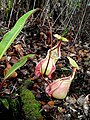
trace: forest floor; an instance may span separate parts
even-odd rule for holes
[[[45,87],[47,86],[47,83],[40,78],[38,78],[35,74],[35,68],[37,63],[41,60],[46,57],[47,52],[50,47],[51,41],[49,40],[50,38],[49,34],[51,33],[48,23],[49,25],[47,18],[43,25],[42,26],[43,21],[38,17],[38,18],[33,21],[35,22],[30,23],[30,25],[25,26],[21,33],[20,34],[7,51],[0,61],[0,74],[1,82],[2,82],[4,75],[5,70],[8,66],[8,64],[12,65],[18,61],[22,56],[29,54],[35,54],[35,56],[27,61],[25,65],[18,70],[16,71],[18,75],[14,78],[7,79],[6,83],[4,85],[0,94],[2,96],[5,94],[10,94],[9,92],[14,85],[17,90],[25,80],[30,80],[32,84],[29,84],[28,89],[34,94],[35,98],[40,104],[40,111],[43,117],[42,119],[45,120],[89,120],[90,116],[90,7],[89,7],[86,14],[84,19],[83,26],[84,26],[81,32],[77,37],[75,36],[78,31],[78,25],[75,32],[72,27],[71,27],[67,33],[63,36],[65,37],[69,40],[68,43],[63,43],[61,47],[61,53],[62,57],[58,60],[56,64],[56,68],[57,68],[53,75],[53,79],[59,78],[63,76],[71,74],[70,73],[70,69],[68,66],[69,64],[66,58],[66,56],[70,56],[71,57],[76,61],[80,68],[76,73],[75,77],[70,87],[68,94],[65,99],[61,100],[56,99],[47,95],[45,91]],[[7,22],[0,21],[0,29],[4,30],[0,34],[0,40],[1,40],[4,34],[9,30],[7,26]],[[53,37],[54,34],[59,34],[59,31],[55,32],[55,30],[53,33],[54,26],[52,29],[52,42],[53,45],[57,44],[57,40]],[[78,19],[76,15],[73,19]],[[52,24],[51,20],[50,23]],[[15,92],[14,90],[12,93]],[[69,72],[67,70],[68,68]],[[3,117],[2,120],[4,120]]]

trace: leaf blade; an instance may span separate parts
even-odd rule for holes
[[[18,19],[18,20],[12,29],[4,35],[2,41],[0,43],[0,60],[4,54],[9,47],[17,36],[18,36],[24,25],[29,16],[31,15],[38,10],[40,10],[38,8],[36,9],[31,10]]]
[[[5,76],[4,79],[6,79],[14,72],[25,64],[27,60],[27,58],[32,57],[35,55],[33,54],[29,54],[23,57],[17,62],[12,66]]]
[[[2,100],[0,97],[0,100],[7,109],[9,109],[9,104],[6,98],[5,100],[4,97]]]

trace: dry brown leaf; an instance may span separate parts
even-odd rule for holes
[[[52,107],[54,106],[54,101],[49,101],[48,104],[49,105]]]
[[[12,66],[8,63],[7,62],[7,66],[4,70],[4,76],[5,76]],[[15,72],[13,72],[9,77],[9,79],[17,77],[17,73]]]
[[[45,103],[47,102],[41,101],[39,102],[43,105],[47,104]]]
[[[2,57],[0,60],[1,61],[7,60],[6,59],[6,57]]]
[[[64,66],[62,65],[64,64],[60,63],[57,65],[61,68]]]
[[[78,62],[81,62],[82,60],[80,55],[77,55],[77,58]]]
[[[2,92],[9,95],[10,94],[11,94],[10,90],[8,89],[6,89]]]
[[[72,45],[69,49],[70,52],[75,53],[75,47],[73,46]]]
[[[25,55],[23,53],[23,49],[21,44],[18,44],[14,46],[17,52],[22,56]]]
[[[16,56],[12,56],[10,60],[11,63],[15,63],[18,62],[18,58]]]
[[[64,51],[62,51],[62,56],[67,56],[67,53]]]
[[[82,56],[83,58],[84,54],[83,50],[79,50],[78,54]]]

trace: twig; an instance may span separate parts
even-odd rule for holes
[[[45,14],[45,11],[47,8],[50,0],[49,0],[45,3],[47,4],[45,5],[41,15],[40,18],[41,19],[43,15],[44,12]]]
[[[59,18],[60,16],[66,8],[68,5],[66,5],[60,13],[54,22],[52,26],[53,27]]]
[[[76,5],[74,9],[71,13],[71,15],[68,21],[67,25],[65,25],[65,30],[67,28],[70,22],[75,11],[77,7]],[[65,20],[66,22],[67,16],[63,23],[61,24],[57,30],[59,30],[62,24],[63,24],[64,24]]]
[[[67,28],[72,18],[75,11],[77,7],[76,5],[70,17],[66,26],[66,28]]]
[[[36,0],[34,0],[33,9],[35,8]],[[32,13],[31,20],[33,19],[33,15]]]
[[[33,9],[35,8],[36,0],[34,0]]]
[[[56,2],[53,7],[50,14],[52,14],[57,4],[57,2]]]
[[[11,91],[11,95],[15,89],[16,91],[16,87],[17,83],[16,82]]]
[[[12,14],[14,9],[14,6],[16,2],[16,0],[14,0],[13,5],[11,10],[10,17],[8,23],[8,27],[9,29],[11,18],[12,18]]]
[[[84,18],[86,13],[87,7],[89,5],[87,5],[89,1],[89,0],[88,1],[86,0],[87,2],[84,12],[83,16],[82,17],[81,23],[80,24],[79,29],[75,37],[74,41],[76,41],[77,38],[79,33],[80,33],[80,32]]]
[[[18,17],[20,7],[18,6],[18,7],[16,15],[16,19],[17,21]],[[18,5],[20,5],[21,0],[19,0],[18,3]]]

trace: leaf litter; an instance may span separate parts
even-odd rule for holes
[[[76,43],[74,42],[75,45],[72,45],[73,40],[69,40],[69,42],[62,45],[61,50],[63,59],[59,59],[56,66],[57,68],[57,75],[55,72],[55,78],[58,77],[58,74],[63,74],[64,76],[64,70],[61,70],[61,67],[68,67],[65,63],[66,59],[65,56],[72,56],[77,62],[80,68],[80,70],[78,71],[74,81],[70,88],[70,91],[67,96],[64,100],[57,100],[53,98],[50,98],[45,92],[45,86],[44,88],[45,82],[35,76],[35,67],[38,62],[46,56],[48,49],[50,49],[50,45],[46,44],[48,43],[48,36],[47,34],[49,31],[46,26],[43,30],[42,23],[41,21],[38,26],[37,21],[35,21],[35,23],[28,27],[31,31],[31,33],[29,36],[28,33],[28,29],[22,30],[27,34],[23,34],[18,37],[13,44],[14,44],[14,46],[12,45],[11,49],[9,48],[8,52],[7,50],[7,55],[0,60],[0,75],[4,70],[4,75],[6,74],[5,72],[7,67],[5,67],[5,66],[7,59],[10,65],[11,63],[11,65],[16,62],[19,58],[25,54],[36,54],[34,58],[28,60],[27,63],[14,73],[16,73],[18,74],[18,78],[17,76],[11,77],[12,80],[12,85],[11,82],[11,81],[6,81],[6,85],[4,82],[3,90],[3,94],[10,94],[11,88],[8,86],[11,84],[11,86],[14,86],[16,82],[16,87],[18,87],[17,80],[20,85],[27,79],[29,79],[33,81],[34,82],[30,84],[29,88],[33,93],[35,96],[36,100],[38,100],[41,104],[41,112],[44,118],[42,119],[45,120],[51,119],[53,120],[57,119],[58,120],[77,119],[81,120],[83,119],[88,120],[88,119],[90,116],[90,94],[89,96],[90,88],[90,51],[86,41],[82,46],[83,40],[79,41]],[[22,44],[18,44],[18,38]],[[58,41],[53,40],[53,44]],[[36,31],[37,29],[37,33],[34,34],[34,30]],[[69,38],[69,34],[65,37]],[[11,57],[9,62],[8,57]],[[36,28],[35,30],[35,26],[37,26]],[[70,37],[74,38],[71,36],[70,36]]]

